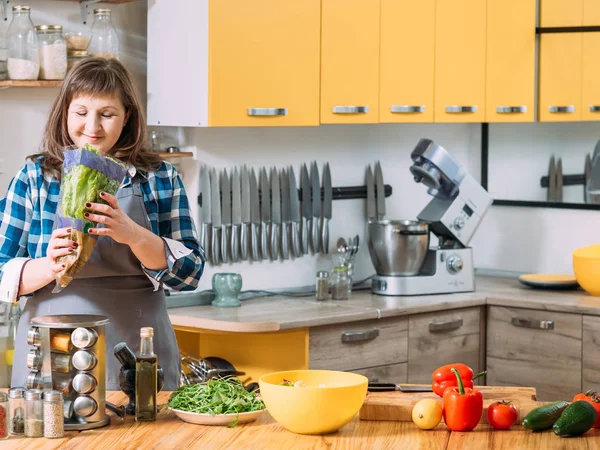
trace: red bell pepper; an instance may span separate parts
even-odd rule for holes
[[[449,387],[457,387],[457,381],[455,376],[450,369],[455,368],[459,371],[464,386],[466,387],[473,388],[473,380],[485,374],[485,371],[474,376],[473,370],[467,365],[460,363],[456,363],[443,366],[437,369],[432,375],[432,389],[438,396],[442,397],[446,388]]]
[[[450,387],[445,390],[443,397],[443,414],[444,420],[449,429],[453,431],[469,431],[474,429],[480,421],[483,410],[483,396],[479,390],[464,387],[462,382],[460,373],[457,369],[453,368],[451,370],[455,376],[457,381],[458,387]]]

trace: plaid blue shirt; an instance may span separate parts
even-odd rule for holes
[[[197,286],[204,268],[205,256],[204,251],[199,245],[184,186],[176,170],[168,162],[163,162],[157,171],[149,172],[130,170],[130,175],[139,177],[144,202],[153,233],[163,238],[168,265],[167,269],[156,271],[141,267],[157,289],[162,283],[175,290],[194,290]],[[5,263],[15,257],[41,258],[46,256],[47,247],[53,230],[60,190],[60,183],[48,175],[44,175],[39,163],[28,160],[24,166],[12,180],[5,197],[0,200],[0,272]],[[124,186],[131,184],[131,177],[126,177]],[[182,251],[179,243],[183,244],[187,249]]]

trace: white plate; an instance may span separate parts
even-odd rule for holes
[[[238,424],[248,423],[257,420],[260,415],[266,410],[264,409],[256,411],[236,414],[218,414],[213,416],[209,414],[204,414],[184,411],[170,408],[181,420],[189,423],[207,425],[227,426],[233,422],[238,418]]]

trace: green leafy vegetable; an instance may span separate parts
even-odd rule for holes
[[[285,379],[278,385],[292,387],[294,386],[294,382]]]

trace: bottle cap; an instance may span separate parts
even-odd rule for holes
[[[63,395],[61,391],[55,390],[49,390],[44,392],[43,397],[45,401],[58,401],[63,399]]]
[[[143,337],[153,337],[153,328],[151,327],[144,327],[140,329],[140,336]]]
[[[39,389],[29,389],[24,393],[25,400],[38,400],[42,399],[43,391]]]
[[[22,387],[13,387],[15,388],[10,388],[8,392],[9,398],[23,398],[26,391],[26,389]]]
[[[328,278],[329,276],[329,272],[327,271],[318,271],[317,273],[317,277],[320,278]]]
[[[1,392],[0,393],[0,403],[3,403],[8,401],[8,397],[5,393]]]

